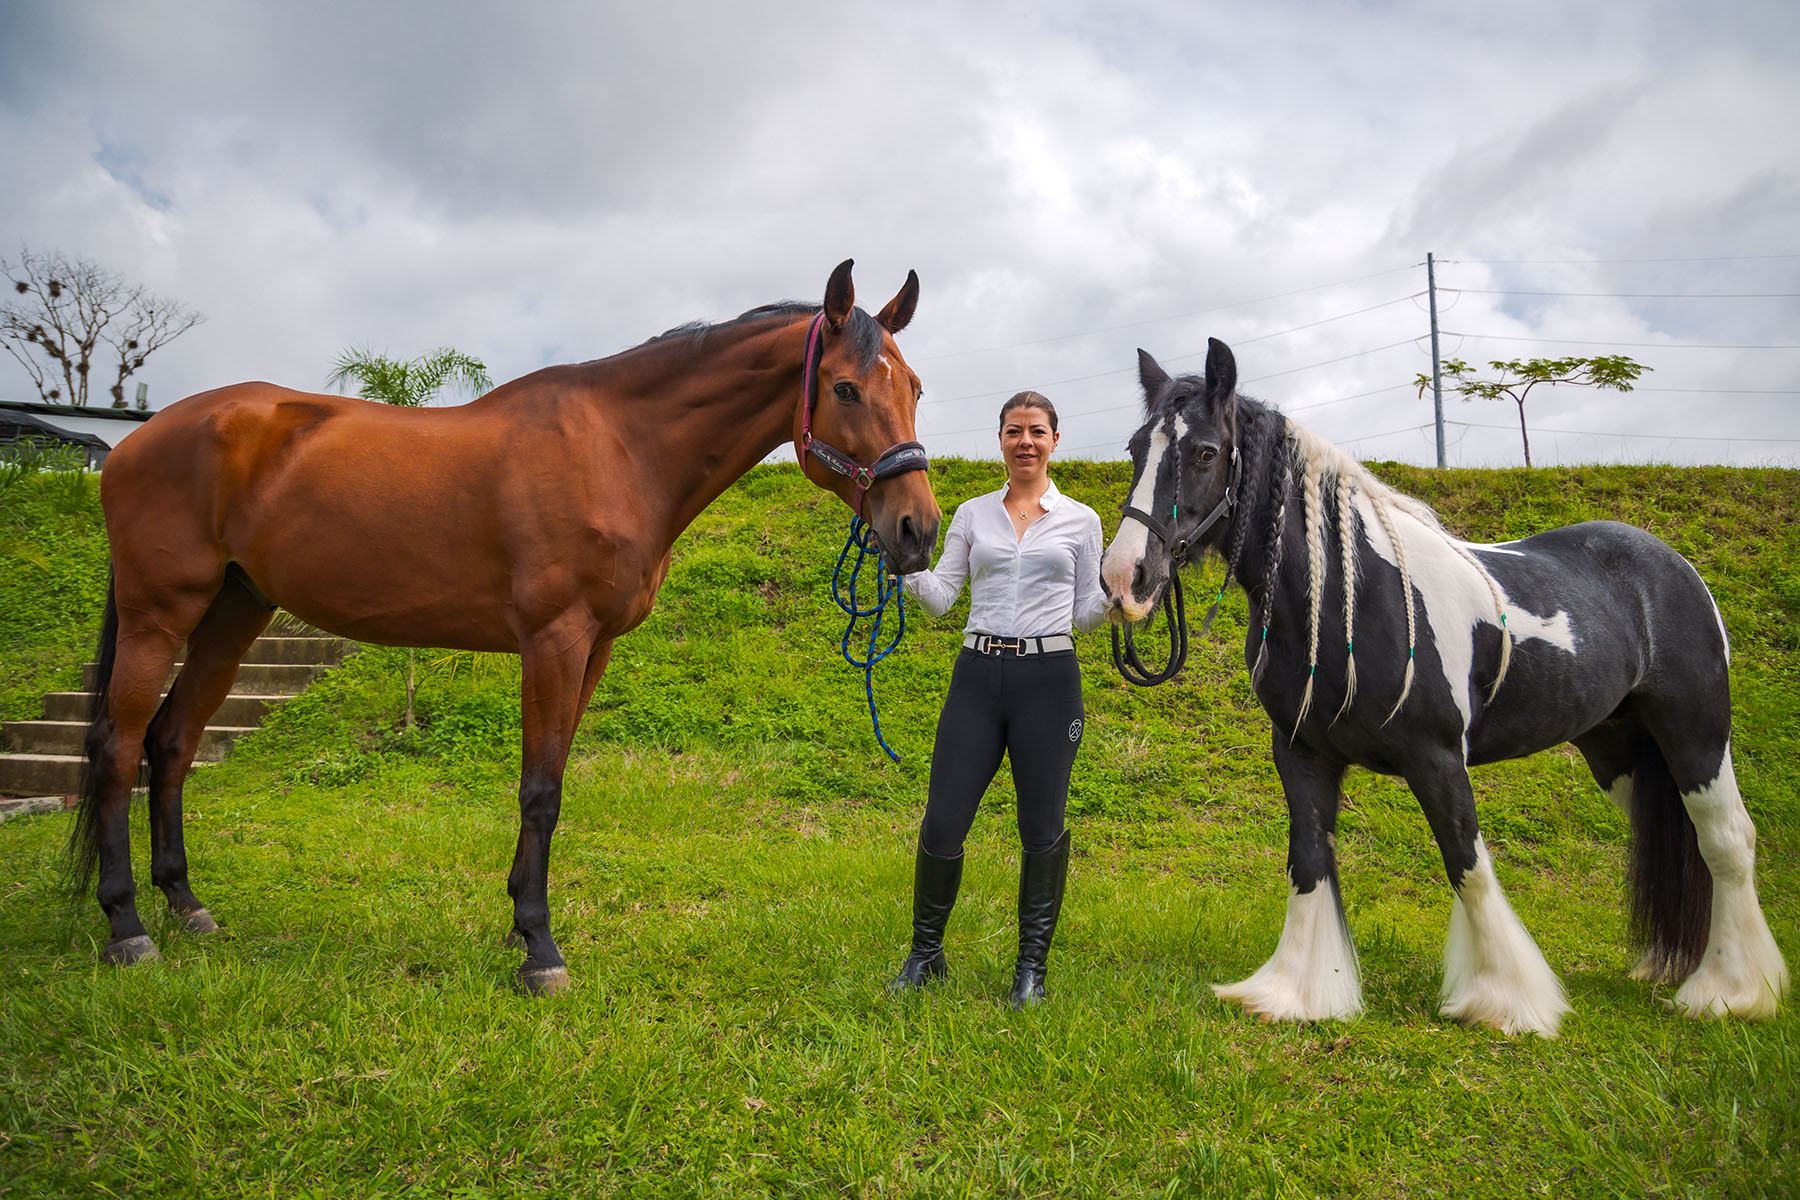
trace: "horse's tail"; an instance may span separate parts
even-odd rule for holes
[[[98,793],[106,770],[99,757],[109,751],[110,716],[108,710],[108,694],[114,666],[119,622],[114,579],[109,570],[108,588],[96,655],[96,673],[89,713],[89,724],[78,788],[79,801],[68,847],[67,881],[71,894],[78,897],[86,893],[92,882],[98,858]]]
[[[1696,828],[1685,807],[1664,755],[1651,738],[1643,737],[1632,768],[1630,809],[1633,840],[1630,868],[1630,909],[1632,936],[1646,951],[1639,970],[1642,977],[1671,982],[1687,977],[1699,966],[1707,947],[1712,905],[1712,877],[1699,849]]]

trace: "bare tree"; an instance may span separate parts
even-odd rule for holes
[[[22,245],[17,263],[0,258],[0,268],[12,286],[0,301],[0,344],[31,376],[43,401],[87,406],[92,373],[113,369],[112,408],[126,408],[124,382],[143,366],[148,356],[204,319],[201,314],[151,292],[86,259],[57,251],[39,252]]]

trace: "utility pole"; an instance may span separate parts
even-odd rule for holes
[[[1427,259],[1430,324],[1436,440],[1437,468],[1442,469],[1446,467],[1446,455],[1439,346],[1439,335],[1435,283],[1434,256],[1428,251]]]

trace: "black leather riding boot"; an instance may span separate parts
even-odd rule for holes
[[[1012,1006],[1017,1009],[1035,1005],[1044,999],[1048,956],[1064,895],[1070,842],[1069,832],[1066,828],[1049,850],[1023,852],[1018,902],[1019,927],[1019,951],[1011,997]]]
[[[921,844],[916,853],[913,908],[913,936],[911,952],[889,985],[889,991],[900,992],[915,989],[947,973],[947,961],[943,949],[943,934],[959,889],[964,860],[963,853],[947,858],[931,855]]]

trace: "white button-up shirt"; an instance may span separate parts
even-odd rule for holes
[[[1046,511],[1018,538],[1004,504],[1005,488],[967,500],[956,510],[945,539],[943,553],[933,569],[904,576],[904,589],[935,617],[953,607],[966,579],[971,581],[971,608],[965,631],[1004,637],[1041,637],[1095,629],[1105,619],[1107,603],[1099,578],[1103,526],[1093,509],[1061,494],[1052,481],[1039,503]]]

